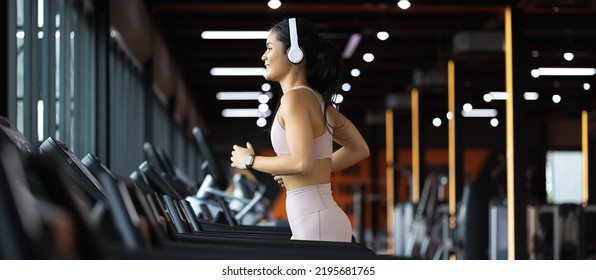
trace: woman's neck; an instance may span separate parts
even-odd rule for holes
[[[288,75],[281,81],[280,80],[280,85],[283,92],[284,93],[285,93],[295,88],[304,86],[308,86],[307,80],[306,79],[303,73],[298,74],[292,74],[292,73]]]

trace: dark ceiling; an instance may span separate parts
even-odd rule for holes
[[[312,21],[323,36],[333,40],[343,50],[352,34],[360,34],[361,40],[353,55],[344,62],[345,75],[342,81],[352,84],[340,109],[361,127],[366,126],[376,116],[383,114],[388,96],[408,97],[412,87],[419,88],[428,121],[421,125],[430,127],[430,118],[444,117],[447,110],[446,60],[454,59],[464,70],[456,83],[461,83],[461,98],[475,107],[498,109],[500,121],[504,124],[504,102],[485,103],[482,98],[488,91],[505,91],[504,54],[492,40],[474,42],[468,47],[453,44],[455,36],[482,32],[503,34],[504,24],[503,10],[508,2],[521,9],[524,26],[513,26],[524,31],[526,56],[524,63],[527,67],[526,91],[537,91],[541,97],[527,106],[529,116],[535,119],[545,119],[578,115],[580,106],[589,106],[596,100],[593,96],[594,89],[585,90],[581,87],[586,81],[595,86],[595,77],[543,77],[536,79],[530,77],[530,70],[539,67],[596,67],[596,19],[596,1],[580,0],[465,1],[411,0],[412,5],[407,11],[396,7],[396,1],[297,1],[282,0],[282,6],[276,10],[269,9],[266,0],[252,1],[234,1],[146,0],[147,8],[164,35],[174,59],[178,64],[210,133],[222,145],[249,140],[267,142],[265,129],[257,127],[255,119],[225,119],[220,116],[223,108],[256,108],[258,101],[219,101],[214,97],[218,91],[257,91],[265,81],[262,77],[212,77],[209,70],[216,66],[239,67],[262,67],[261,56],[264,50],[264,40],[203,40],[200,32],[207,30],[266,30],[273,24],[286,17],[303,17]],[[371,63],[363,62],[362,54],[372,52],[376,57]],[[385,42],[376,38],[377,31],[388,31],[389,37]],[[571,61],[563,60],[563,53],[567,51],[573,51],[576,57]],[[562,102],[555,105],[551,100],[552,94],[561,94]],[[347,74],[354,68],[361,69],[361,75],[355,78]],[[471,128],[489,127],[488,121],[484,120]],[[274,98],[268,105],[274,109],[277,104]],[[272,91],[279,95],[279,89],[274,85]],[[410,114],[406,107],[402,115]]]

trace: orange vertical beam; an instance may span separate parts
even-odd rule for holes
[[[394,226],[393,222],[394,204],[394,190],[395,186],[394,169],[394,124],[393,109],[387,109],[385,114],[386,122],[385,121],[386,127],[386,185],[387,215],[387,252],[392,253],[393,251],[393,236]]]
[[[448,60],[448,113],[450,117],[448,117],[448,153],[449,171],[448,169],[449,176],[448,185],[449,189],[448,193],[449,197],[448,205],[449,217],[449,227],[453,230],[456,226],[456,153],[455,146],[456,124],[455,91],[455,66],[453,60]]]
[[[508,256],[508,260],[515,260],[515,213],[514,209],[515,203],[514,188],[514,118],[513,77],[513,60],[512,23],[511,8],[507,6],[504,13],[505,19],[505,61],[506,91],[508,95],[506,101],[506,159],[507,181],[507,202]]]
[[[419,113],[419,92],[415,87],[411,92],[411,101],[412,137],[412,184],[411,201],[416,204],[419,202],[420,196],[420,136]]]
[[[581,115],[582,139],[582,158],[583,162],[582,166],[583,170],[583,179],[582,181],[583,187],[582,206],[585,207],[588,205],[589,197],[589,161],[588,156],[589,158],[588,125],[588,114],[587,110],[583,110]]]

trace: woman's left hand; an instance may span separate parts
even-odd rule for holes
[[[279,175],[273,175],[274,179],[280,186],[281,187],[285,188],[285,185],[283,181],[283,177]]]
[[[249,154],[254,154],[254,149],[252,145],[248,142],[246,144],[246,148],[238,145],[233,145],[233,150],[231,153],[231,166],[237,168],[242,169],[246,169],[245,162],[245,161]]]

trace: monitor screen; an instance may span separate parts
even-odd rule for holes
[[[176,190],[176,192],[183,196],[189,196],[194,195],[197,191],[196,186],[190,185],[183,181],[179,178],[166,153],[161,149],[146,141],[143,146],[143,150],[145,155],[146,161],[151,164],[156,171],[161,174],[164,179]]]
[[[199,149],[201,155],[207,164],[207,173],[212,176],[215,184],[219,189],[224,190],[227,188],[229,181],[227,174],[224,170],[217,158],[208,140],[201,129],[195,126],[192,131],[194,137]]]
[[[86,154],[81,160],[81,161],[88,170],[93,174],[95,178],[98,178],[100,174],[104,172],[108,174],[113,178],[116,178],[116,176],[94,155],[90,153]]]
[[[78,158],[69,150],[67,146],[52,137],[48,137],[40,146],[40,152],[57,155],[60,159],[64,160],[73,172],[75,178],[83,189],[89,194],[90,198],[94,200],[94,202],[105,201],[105,196],[102,190],[101,184],[99,182],[95,177],[84,165],[79,158]]]

